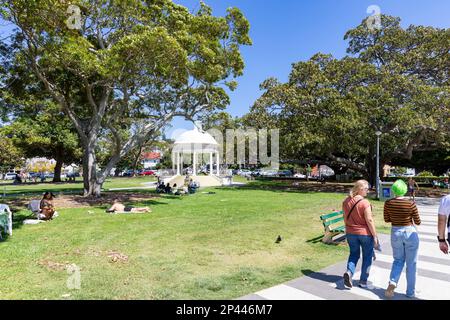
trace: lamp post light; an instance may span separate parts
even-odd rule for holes
[[[380,138],[382,134],[382,132],[378,131],[376,132],[377,140],[377,147],[376,166],[376,197],[379,201],[380,197],[380,169],[379,171],[380,163]]]

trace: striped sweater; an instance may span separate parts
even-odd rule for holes
[[[396,198],[386,202],[384,206],[384,220],[388,223],[392,223],[392,226],[409,226],[414,222],[415,225],[420,225],[421,221],[416,204],[410,200],[398,198]]]

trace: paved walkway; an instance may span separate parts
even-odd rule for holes
[[[385,300],[384,292],[389,280],[390,270],[393,261],[389,235],[379,235],[383,252],[377,252],[377,258],[371,268],[369,280],[369,288],[363,289],[357,286],[360,273],[360,268],[354,276],[354,286],[351,290],[344,287],[342,276],[346,269],[346,262],[342,262],[315,273],[294,280],[241,298],[238,300]],[[420,241],[417,279],[416,283],[417,299],[432,300],[450,300],[450,257],[440,252],[436,238],[437,232],[437,213],[440,199],[422,198],[416,199],[422,221],[422,225],[418,227]],[[406,286],[405,270],[399,282],[394,300],[411,300],[405,296]],[[362,265],[360,259],[358,266]]]

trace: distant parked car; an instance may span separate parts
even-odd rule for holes
[[[10,173],[6,173],[4,177],[4,180],[15,180],[17,176],[17,174],[13,172],[8,172]]]
[[[294,174],[295,179],[296,178],[299,178],[306,179],[306,175],[298,173],[296,174]]]
[[[70,172],[72,173],[68,173],[66,176],[67,178],[71,178],[80,177],[80,173],[78,172]]]
[[[125,177],[129,177],[133,175],[134,171],[132,170],[128,170],[124,171],[122,176]]]
[[[239,170],[238,173],[238,175],[245,177],[247,177],[251,176],[252,172],[250,170],[242,169],[244,170]]]
[[[257,177],[261,175],[262,171],[261,169],[258,169],[254,170],[251,174],[252,177]]]
[[[126,170],[123,174],[124,177],[131,177],[135,175],[140,175],[141,170],[140,172],[140,170],[136,170],[136,171],[129,169],[131,170]]]
[[[151,176],[155,175],[155,171],[151,170],[145,170],[141,172],[140,175],[145,176]]]
[[[261,176],[268,177],[272,177],[277,175],[278,173],[278,171],[273,169],[269,169],[271,170],[262,170],[261,172]]]
[[[278,176],[281,177],[292,177],[293,175],[291,171],[289,170],[282,170],[278,171]]]

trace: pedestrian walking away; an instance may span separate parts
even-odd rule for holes
[[[361,180],[356,182],[349,195],[343,203],[344,219],[346,230],[346,235],[350,250],[350,254],[348,260],[347,269],[343,276],[344,280],[344,285],[349,288],[353,288],[353,280],[352,278],[355,273],[356,267],[362,253],[362,262],[361,275],[359,281],[359,287],[366,288],[373,256],[374,256],[374,248],[379,248],[379,243],[375,226],[372,214],[372,208],[370,203],[366,198],[369,188],[368,181]]]
[[[419,238],[415,224],[420,226],[421,222],[416,203],[404,197],[408,191],[408,187],[403,180],[397,180],[392,187],[395,198],[385,203],[384,208],[384,219],[386,223],[392,223],[391,236],[391,244],[393,251],[393,255],[394,261],[391,270],[389,283],[385,293],[386,298],[393,298],[403,269],[406,263],[406,275],[407,285],[406,296],[410,298],[415,298],[415,291],[417,267],[417,261],[419,246]]]

